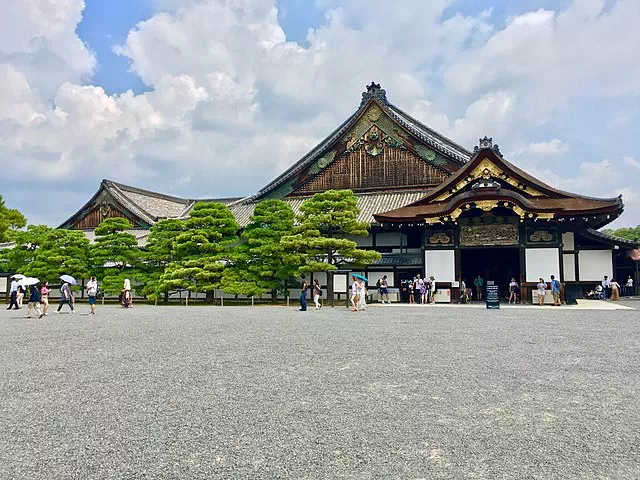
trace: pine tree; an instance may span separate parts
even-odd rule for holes
[[[225,205],[214,202],[202,202],[195,205],[190,214],[190,218],[184,220],[184,230],[175,238],[174,251],[178,259],[168,264],[158,287],[165,291],[177,288],[197,292],[205,292],[210,299],[215,289],[219,288],[222,275],[230,256],[230,246],[238,241],[237,233],[239,228],[231,211]]]
[[[0,196],[0,242],[7,242],[13,240],[12,236],[15,231],[26,226],[26,218],[16,209],[10,209],[6,207],[1,195]]]
[[[327,271],[327,296],[333,307],[334,302],[333,291],[333,273],[340,268],[363,267],[380,258],[380,254],[374,251],[358,249],[356,243],[343,237],[348,236],[368,236],[369,223],[357,221],[358,213],[357,198],[351,190],[330,190],[315,195],[301,204],[301,214],[298,218],[299,226],[295,235],[283,237],[282,243],[287,249],[300,255],[302,264],[301,271],[310,272]]]
[[[48,234],[52,231],[51,227],[44,225],[29,225],[25,231],[20,230],[13,232],[12,236],[15,245],[0,251],[0,270],[22,273],[31,262],[35,260],[36,254],[39,248],[46,239]]]
[[[35,250],[33,260],[25,266],[23,273],[28,276],[37,277],[43,282],[59,283],[60,275],[71,275],[79,281],[89,275],[89,241],[82,231],[58,229],[46,229],[39,228],[33,230],[35,235],[36,231],[44,233],[44,237]]]
[[[91,256],[92,274],[96,275],[101,283],[102,289],[108,294],[116,294],[122,291],[125,277],[133,281],[139,272],[137,271],[142,255],[135,236],[125,231],[133,227],[128,220],[123,218],[107,218],[94,230],[95,236],[94,242],[91,246]]]
[[[290,206],[281,200],[267,200],[257,204],[250,222],[241,234],[242,242],[236,246],[231,257],[232,264],[225,269],[222,280],[222,289],[227,293],[252,296],[270,292],[274,300],[278,293],[287,293],[287,283],[293,276],[299,266],[296,257],[286,250],[280,241],[283,236],[293,235],[294,231],[294,213]]]

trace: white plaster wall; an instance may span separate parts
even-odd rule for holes
[[[536,282],[542,277],[547,283],[550,279],[550,275],[554,275],[558,280],[559,276],[560,266],[559,252],[557,248],[529,248],[525,250],[525,258],[526,282]]]
[[[603,276],[607,275],[610,279],[613,275],[612,252],[611,250],[581,250],[578,255],[579,263],[579,277],[580,281],[593,281],[597,282],[602,280]]]
[[[455,257],[454,250],[427,250],[425,253],[425,277],[433,275],[436,279],[436,282],[451,282],[455,280]]]
[[[368,281],[369,279],[368,285],[370,289],[375,288],[376,283],[378,279],[382,279],[383,275],[387,275],[387,282],[389,287],[394,287],[394,276],[392,271],[383,271],[375,272],[369,271],[367,275]]]
[[[575,254],[563,254],[564,281],[576,281],[575,268]]]
[[[573,232],[569,232],[565,233],[562,233],[562,238],[563,250],[566,251],[571,251],[575,249],[574,239],[574,235]]]

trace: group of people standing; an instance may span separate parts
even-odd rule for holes
[[[413,279],[412,288],[409,294],[409,303],[416,304],[429,304],[435,302],[436,286],[436,281],[434,276],[423,279],[418,275]]]

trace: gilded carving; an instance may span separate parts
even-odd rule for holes
[[[351,130],[346,137],[347,145],[347,151],[351,152],[356,150],[366,144],[366,137],[373,125],[378,129],[377,135],[383,142],[387,136],[392,138],[397,145],[402,145],[402,136],[395,123],[386,115],[382,111],[379,106],[374,104],[370,107]]]
[[[553,240],[553,236],[551,232],[544,230],[536,230],[529,236],[529,240],[532,242],[552,242]]]
[[[452,243],[449,234],[445,232],[436,232],[429,236],[429,241],[428,239],[429,244],[434,245],[440,244],[444,245],[448,245]]]
[[[481,225],[466,225],[460,226],[460,244],[466,246],[481,246],[504,245],[513,245],[518,244],[519,237],[517,225],[511,224],[485,224]]]
[[[383,152],[384,148],[383,136],[381,130],[374,124],[369,131],[365,134],[364,139],[364,146],[365,150],[369,155],[376,156]]]
[[[337,152],[334,150],[327,153],[322,157],[316,161],[314,165],[310,169],[310,173],[314,174],[317,173],[328,166],[335,158]]]

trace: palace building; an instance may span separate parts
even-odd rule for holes
[[[470,286],[477,275],[496,282],[504,292],[512,276],[522,285],[524,299],[530,303],[533,288],[541,276],[547,281],[554,275],[566,284],[567,296],[581,297],[586,289],[601,281],[604,275],[617,277],[620,284],[631,273],[637,286],[637,245],[602,234],[598,229],[613,221],[623,212],[622,198],[595,198],[559,190],[535,178],[507,161],[491,138],[484,138],[470,151],[421,123],[388,101],[385,90],[373,82],[363,94],[359,108],[339,127],[295,164],[255,194],[245,198],[203,199],[180,198],[104,180],[95,195],[77,212],[62,224],[60,228],[81,229],[92,239],[94,229],[107,217],[125,217],[131,221],[138,241],[143,245],[152,225],[162,218],[185,218],[195,203],[203,200],[220,202],[229,206],[241,226],[247,225],[257,202],[277,198],[288,202],[297,214],[302,202],[316,193],[331,189],[351,189],[357,194],[361,220],[372,223],[371,234],[365,238],[354,238],[361,247],[378,250],[383,257],[365,271],[372,285],[385,274],[390,286],[395,288],[418,275],[436,277],[441,301],[457,299],[460,279]],[[347,275],[336,276],[335,292],[346,291]],[[317,274],[322,283],[326,283],[324,274]]]

